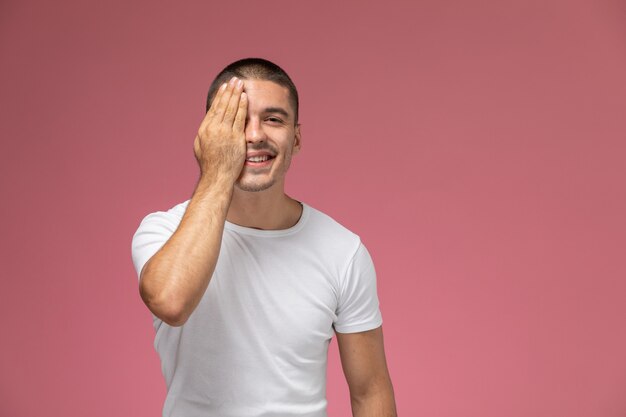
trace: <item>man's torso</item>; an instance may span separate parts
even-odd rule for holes
[[[246,228],[226,222],[217,265],[206,292],[187,322],[182,327],[170,327],[155,317],[155,347],[160,356],[168,393],[163,412],[163,416],[297,416],[326,417],[326,363],[328,346],[333,335],[333,324],[337,321],[343,283],[341,281],[361,244],[360,238],[321,213],[304,204],[301,220],[290,229],[269,231]],[[188,202],[179,205],[164,213],[173,226],[180,221]],[[378,318],[374,317],[370,321],[373,328]]]

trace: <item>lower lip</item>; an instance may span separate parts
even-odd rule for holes
[[[261,168],[266,167],[270,165],[274,159],[275,158],[272,158],[265,161],[261,162],[259,162],[245,161],[245,166],[251,167],[254,168]]]

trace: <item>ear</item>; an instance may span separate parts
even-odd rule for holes
[[[292,153],[293,154],[295,154],[299,152],[301,147],[301,135],[300,124],[295,125],[294,143]]]

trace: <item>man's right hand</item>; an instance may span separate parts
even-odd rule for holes
[[[140,294],[145,303],[154,315],[170,325],[179,326],[185,323],[199,303],[208,286],[216,265],[221,246],[221,241],[234,184],[242,170],[246,156],[245,124],[247,112],[247,97],[243,90],[243,83],[235,78],[219,89],[200,127],[194,142],[194,152],[201,169],[201,176],[178,227],[167,241],[143,267],[140,279]]]
[[[243,81],[234,76],[228,83],[224,83],[217,92],[209,110],[202,122],[194,142],[194,152],[201,171],[201,177],[206,177],[214,179],[222,179],[233,185],[240,174],[244,164],[246,155],[245,124],[247,113],[247,95],[243,91]]]

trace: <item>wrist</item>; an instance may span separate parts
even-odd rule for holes
[[[196,186],[196,190],[220,194],[227,194],[232,193],[236,179],[224,173],[217,173],[201,172],[198,182]]]

